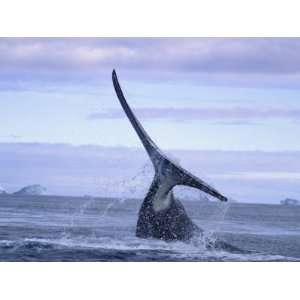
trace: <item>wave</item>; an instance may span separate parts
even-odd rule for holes
[[[40,239],[36,238],[30,239],[24,239],[16,241],[4,240],[0,241],[0,260],[21,261],[19,260],[42,261],[284,261],[296,261],[300,259],[275,255],[250,252],[241,250],[225,243],[221,246],[220,242],[216,247],[209,248],[199,242],[186,243],[178,242],[168,242],[153,240],[142,240],[134,238],[122,240],[114,240],[110,238],[100,238],[88,239],[82,238],[73,239],[69,237],[65,237],[58,239]]]

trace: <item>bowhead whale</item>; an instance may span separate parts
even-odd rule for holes
[[[122,107],[136,132],[151,160],[154,167],[155,173],[153,181],[140,209],[136,229],[136,236],[140,238],[155,238],[169,241],[174,240],[189,241],[194,235],[203,233],[197,225],[192,222],[180,201],[174,197],[173,188],[177,185],[183,185],[198,189],[222,201],[227,201],[227,198],[203,181],[183,168],[166,156],[156,145],[146,132],[130,108],[125,98],[118,80],[115,70],[112,71],[112,79],[115,91]]]

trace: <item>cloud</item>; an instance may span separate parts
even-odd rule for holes
[[[279,86],[290,85],[299,87],[300,77],[300,38],[126,38],[0,38],[0,76],[2,80],[6,78],[16,78],[24,80],[45,78],[55,80],[76,80],[96,77],[96,74],[107,74],[114,68],[125,70],[132,76],[141,80],[150,79],[162,80],[162,78],[173,78],[178,76],[183,80],[188,72],[190,80],[206,80],[215,82],[249,84],[274,84]]]
[[[190,121],[195,120],[199,121],[204,120],[222,120],[222,125],[232,125],[251,124],[251,121],[271,119],[287,119],[293,121],[300,120],[300,109],[267,108],[263,109],[258,108],[254,109],[238,107],[234,108],[162,108],[137,108],[134,110],[139,118],[144,119],[160,119],[176,121]],[[112,109],[101,112],[88,115],[89,120],[102,119],[117,119],[124,118],[124,112],[120,109]]]
[[[7,135],[0,135],[0,138],[8,138],[17,140],[18,139],[22,138],[22,136],[13,134],[9,134]]]
[[[218,174],[214,174],[214,177],[220,179],[226,179],[235,180],[233,179],[242,180],[291,180],[300,181],[300,172],[235,172],[237,173]]]
[[[75,146],[64,144],[10,143],[0,143],[0,183],[8,192],[12,192],[26,185],[37,183],[44,185],[50,194],[73,195],[82,195],[87,194],[106,197],[110,196],[143,198],[153,178],[153,168],[144,150],[124,147],[103,147],[90,145],[84,146]],[[228,196],[240,201],[277,203],[286,197],[299,198],[300,170],[300,152],[272,152],[238,151],[209,151],[171,150],[172,156],[179,157],[181,165],[209,183]]]
[[[54,69],[60,66],[67,68],[97,68],[101,66],[106,66],[113,63],[131,68],[156,67],[163,69],[221,72],[233,72],[292,73],[300,71],[300,58],[298,54],[300,49],[300,39],[296,38],[180,38],[130,38],[126,39],[112,38],[54,38],[50,39],[34,38],[6,39],[0,39],[1,67],[10,68],[29,65],[38,68]]]

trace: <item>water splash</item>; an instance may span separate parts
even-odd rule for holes
[[[103,211],[99,216],[102,220],[110,215],[110,211],[122,204],[129,199],[136,198],[140,198],[142,194],[146,194],[153,176],[153,167],[150,161],[146,162],[136,174],[131,177],[118,181],[114,180],[112,183],[107,182],[107,186],[103,190],[116,189],[121,196],[114,198],[104,207]],[[218,232],[224,220],[230,205],[229,203],[218,203],[217,208],[211,216],[214,225],[209,230],[205,230],[201,236],[196,237],[189,242],[189,252],[192,246],[193,251],[202,254],[216,242],[216,232]],[[71,242],[73,238],[73,228],[77,226],[79,218],[86,213],[86,210],[90,208],[95,202],[95,198],[87,196],[85,202],[80,206],[78,210],[70,216],[70,226],[66,227],[61,237],[61,241],[66,242]],[[210,201],[206,194],[198,190],[192,189],[194,194],[199,201]],[[183,187],[183,193],[179,196],[186,198],[191,198],[187,190]],[[93,234],[89,234],[89,238],[91,238]],[[105,191],[108,195],[112,193]],[[177,243],[175,247],[179,247]],[[81,237],[85,239],[87,237]]]
[[[118,191],[121,197],[114,198],[103,208],[103,213],[98,216],[103,219],[103,218],[107,217],[112,209],[117,207],[123,203],[128,199],[137,197],[140,192],[146,193],[148,187],[146,183],[150,180],[153,173],[152,166],[150,162],[146,162],[140,169],[138,173],[131,177],[127,179],[123,179],[119,181],[115,181],[104,186],[104,191],[112,187],[118,187]],[[85,196],[86,201],[78,207],[75,212],[70,215],[68,225],[63,227],[64,229],[61,235],[61,241],[71,241],[73,238],[73,231],[78,225],[78,221],[81,217],[85,215],[87,210],[92,207],[96,199],[91,196]],[[92,221],[89,222],[96,222],[96,220]],[[108,195],[111,193],[107,193]]]
[[[141,193],[146,194],[148,186],[148,182],[152,179],[150,179],[153,174],[153,168],[151,163],[147,161],[141,168],[137,174],[128,179],[124,179],[118,182],[113,183],[119,188],[119,192],[121,196],[113,200],[105,207],[103,212],[102,217],[107,215],[111,209],[119,204],[123,203],[127,200],[131,198],[137,198]]]
[[[205,231],[205,237],[207,245],[211,246],[214,245],[217,240],[217,238],[216,234],[220,231],[221,227],[224,223],[226,215],[227,214],[231,204],[230,202],[221,202],[216,205],[217,210],[216,208],[215,212],[212,214],[211,218],[213,221],[213,225],[209,230]]]

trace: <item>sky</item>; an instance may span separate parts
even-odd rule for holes
[[[0,38],[0,118],[3,124],[0,128],[0,151],[1,155],[0,176],[0,186],[12,190],[39,179],[49,188],[50,193],[74,194],[89,193],[80,182],[79,169],[87,169],[80,157],[84,151],[106,168],[100,172],[93,164],[89,164],[94,179],[88,184],[90,191],[99,195],[105,188],[96,180],[105,172],[109,172],[111,182],[133,175],[147,161],[140,142],[120,107],[111,83],[111,69],[116,69],[122,87],[129,103],[151,137],[163,150],[172,153],[190,167],[197,166],[193,171],[210,181],[215,187],[241,202],[277,202],[286,197],[300,198],[300,143],[297,138],[300,130],[300,39],[296,38]],[[53,160],[62,150],[71,154],[66,170],[71,169],[75,172],[61,179],[60,184],[53,176],[42,178],[33,176],[33,171],[26,172],[25,168],[29,163],[21,163],[20,158],[36,164],[35,174],[43,174],[48,164],[56,165],[51,174],[63,171]],[[36,149],[45,155],[38,164],[28,150]],[[109,165],[103,163],[92,150],[95,146],[110,161]],[[124,160],[128,173],[118,170],[119,163],[118,154]],[[137,162],[133,164],[130,151],[139,151]],[[276,194],[274,189],[280,188],[285,191]],[[74,152],[82,163],[79,168]],[[48,147],[53,155],[43,153]],[[20,178],[20,173],[25,172],[27,176]],[[253,163],[244,164],[247,159]],[[72,169],[74,163],[78,168]]]

